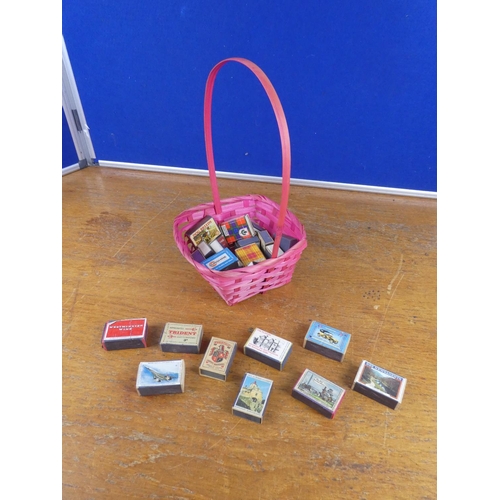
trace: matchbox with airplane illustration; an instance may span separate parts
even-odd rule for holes
[[[246,373],[243,380],[238,394],[232,409],[232,414],[257,423],[262,423],[267,406],[271,390],[273,385],[273,381],[250,373]]]
[[[407,379],[369,362],[364,359],[359,368],[353,383],[352,389],[392,409],[396,409],[402,401],[406,386]]]
[[[292,391],[292,396],[325,416],[332,419],[345,395],[346,391],[344,389],[323,377],[308,369],[305,369],[294,387]]]
[[[172,323],[168,322],[165,326],[160,342],[160,347],[163,352],[186,353],[199,353],[203,336],[203,326],[196,324],[188,324]]]
[[[244,354],[265,364],[281,371],[284,367],[292,351],[292,343],[289,341],[267,332],[259,328],[255,328],[245,344],[243,348]]]
[[[185,369],[185,365],[184,360],[174,360],[172,361],[141,362],[138,368],[136,384],[136,389],[139,395],[144,396],[167,394],[184,393]]]
[[[235,342],[215,337],[212,337],[206,351],[202,361],[199,367],[199,373],[200,375],[216,379],[226,381],[235,355],[237,350],[237,343]]]
[[[342,362],[346,353],[351,338],[350,334],[316,321],[312,321],[305,336],[303,346],[306,349],[335,360]]]
[[[147,342],[148,324],[146,318],[138,318],[134,319],[128,319],[108,321],[104,326],[101,341],[102,347],[106,350],[117,350],[135,348],[143,348],[147,347]]]

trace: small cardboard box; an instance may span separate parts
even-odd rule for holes
[[[198,247],[200,242],[204,242],[208,244],[218,238],[221,234],[220,228],[214,219],[210,216],[206,216],[201,220],[193,226],[186,231],[186,235],[191,241],[195,247]]]
[[[396,409],[402,401],[406,386],[407,379],[375,365],[365,360],[363,360],[359,368],[353,383],[352,389],[392,409]]]
[[[246,373],[243,380],[239,391],[232,409],[232,414],[257,423],[262,423],[267,406],[271,390],[273,385],[273,381],[250,373]]]
[[[113,320],[105,323],[101,339],[101,345],[106,350],[116,350],[136,348],[143,348],[147,347],[147,340],[148,326],[146,317],[133,319]]]
[[[203,325],[191,324],[166,323],[160,342],[160,347],[163,352],[174,352],[195,353],[199,354],[203,335]]]
[[[234,245],[236,241],[242,239],[249,238],[256,235],[256,232],[254,228],[251,220],[249,215],[242,216],[222,222],[220,226],[222,233],[225,237],[229,245]]]
[[[292,351],[292,343],[289,341],[267,332],[256,327],[243,347],[244,354],[278,370],[282,371]]]
[[[136,383],[136,389],[139,395],[144,396],[167,394],[184,393],[185,367],[184,360],[176,360],[174,361],[142,362],[139,364]]]
[[[329,418],[333,418],[344,396],[346,391],[332,382],[306,368],[292,390],[292,396],[325,416]]]
[[[221,339],[213,336],[209,344],[199,369],[200,375],[220,380],[226,381],[235,355],[237,350],[237,343],[232,341]]]
[[[316,321],[312,321],[305,336],[303,346],[304,348],[340,362],[342,362],[346,353],[351,337],[351,335],[347,333]]]
[[[238,267],[238,259],[228,248],[224,248],[223,251],[219,252],[205,260],[201,263],[210,269],[216,271],[222,271],[227,270],[234,269]]]
[[[255,263],[261,262],[266,260],[266,258],[262,252],[259,245],[255,243],[250,244],[242,247],[235,248],[235,254],[243,264],[245,266]]]

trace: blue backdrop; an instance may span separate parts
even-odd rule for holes
[[[292,147],[292,178],[436,191],[436,0],[401,0],[303,1],[169,0],[119,0],[66,0],[63,4],[63,33],[98,160],[106,160],[205,169],[202,108],[205,82],[210,69],[220,60],[231,56],[249,58],[266,72],[280,96],[289,125]],[[279,176],[281,167],[279,137],[272,109],[257,79],[245,68],[233,62],[224,67],[217,78],[214,95],[214,145],[217,170]]]

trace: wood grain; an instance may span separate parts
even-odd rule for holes
[[[67,499],[122,498],[183,499],[433,499],[437,497],[436,414],[436,200],[430,200],[292,186],[289,207],[306,227],[308,243],[290,284],[229,307],[180,255],[172,236],[173,220],[182,210],[212,200],[208,178],[92,167],[63,177],[63,429],[63,497]],[[158,342],[165,322],[204,324],[205,334],[202,353],[212,336],[238,341],[238,350],[227,382],[211,380],[197,374],[202,355],[163,353]],[[363,358],[409,379],[401,407],[394,411],[349,389]],[[186,361],[186,390],[184,394],[140,397],[134,387],[139,362],[181,358]],[[347,389],[347,395],[332,421],[291,397],[291,389],[306,367]],[[246,371],[275,381],[262,425],[231,415],[231,408]],[[106,352],[100,346],[101,331],[106,320],[146,316],[150,326],[148,348]],[[243,355],[242,346],[255,326],[294,342],[293,352],[282,373]],[[344,362],[340,363],[301,348],[310,320],[317,320],[353,335]],[[280,185],[220,180],[221,198],[256,193],[279,201]]]

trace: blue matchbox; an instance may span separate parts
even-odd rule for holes
[[[218,271],[222,271],[230,269],[234,269],[238,268],[238,259],[228,248],[224,248],[223,250],[210,257],[201,263],[211,270]]]
[[[312,321],[305,337],[303,346],[304,348],[322,355],[329,358],[342,362],[346,353],[347,348],[349,344],[351,336],[350,334],[316,321]]]

